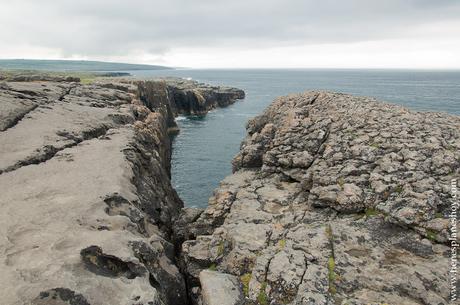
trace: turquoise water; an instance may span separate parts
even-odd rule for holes
[[[231,106],[213,111],[204,117],[178,117],[178,123],[182,132],[173,140],[172,173],[172,183],[187,206],[205,207],[212,192],[223,178],[231,173],[231,160],[238,151],[241,142],[245,135],[245,124],[248,119],[259,114],[278,96],[310,89],[321,89],[375,97],[385,101],[406,106],[413,109],[425,111],[441,111],[460,115],[460,71],[358,70],[171,70],[167,71],[130,71],[135,76],[170,76],[187,77],[207,83],[234,86],[246,91],[246,99]]]

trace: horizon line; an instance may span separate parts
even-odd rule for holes
[[[251,69],[268,70],[409,70],[432,71],[460,71],[460,67],[454,67],[450,68],[444,67],[365,67],[367,66],[359,67],[326,67],[310,66],[298,67],[262,66],[253,66],[255,67],[247,66],[238,67],[214,66],[209,66],[183,67],[158,63],[156,63],[122,62],[106,60],[88,59],[82,59],[56,58],[52,59],[28,58],[0,58],[0,61],[5,60],[25,60],[48,61],[70,61],[93,62],[99,62],[117,64],[160,66],[168,68],[172,68],[178,70],[202,69],[203,70],[247,70]]]

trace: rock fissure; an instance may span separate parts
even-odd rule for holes
[[[58,101],[62,101],[64,100],[66,96],[68,96],[75,87],[74,85],[70,85],[65,91],[65,92],[61,94],[58,98]]]
[[[19,122],[27,115],[36,109],[36,108],[40,106],[37,104],[33,104],[27,109],[23,112],[11,119],[1,130],[2,131],[4,131],[10,128],[13,128]]]
[[[18,169],[25,166],[31,165],[35,165],[46,162],[53,158],[60,152],[66,149],[71,148],[85,141],[91,140],[105,135],[109,129],[109,126],[103,125],[93,129],[83,130],[80,136],[70,135],[66,133],[64,136],[62,133],[60,135],[71,141],[63,145],[62,146],[59,142],[59,146],[51,145],[45,145],[33,152],[32,156],[29,156],[22,160],[17,161],[15,164],[0,170],[0,175],[4,173],[10,172]]]

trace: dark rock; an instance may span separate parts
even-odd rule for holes
[[[129,279],[133,279],[139,276],[144,275],[146,270],[142,267],[133,263],[126,262],[114,256],[105,254],[103,253],[101,248],[97,246],[91,246],[81,250],[80,254],[81,258],[85,265],[88,270],[99,275],[110,277],[125,277]]]
[[[35,299],[32,302],[33,305],[91,305],[82,295],[75,292],[70,289],[66,288],[55,288],[49,290],[40,292],[40,296]]]
[[[183,207],[173,225],[173,234],[174,244],[181,248],[182,243],[186,240],[194,239],[196,237],[194,236],[193,223],[196,221],[203,211],[204,210],[199,208],[195,208]],[[177,251],[181,251],[178,248]]]
[[[143,242],[136,242],[131,243],[135,255],[146,267],[149,272],[152,285],[158,289],[165,303],[165,304],[176,305],[181,305],[186,304],[187,296],[185,284],[183,277],[177,268],[162,251],[154,251],[150,246]]]
[[[164,80],[168,86],[169,95],[172,101],[171,106],[176,114],[195,115],[205,115],[208,111],[217,107],[224,107],[234,103],[236,101],[245,97],[244,91],[236,88],[211,86],[193,81],[191,81],[180,79],[168,78]]]

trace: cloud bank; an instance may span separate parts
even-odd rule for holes
[[[19,57],[32,58],[74,58],[120,60],[131,62],[167,63],[177,65],[216,66],[220,60],[220,66],[232,66],[231,54],[240,55],[239,62],[253,62],[246,56],[260,56],[254,59],[260,66],[283,66],[283,56],[288,67],[296,64],[291,62],[292,56],[298,57],[298,66],[313,65],[307,58],[342,49],[346,52],[361,51],[364,57],[384,51],[389,57],[410,56],[416,46],[428,51],[425,66],[444,67],[460,53],[460,1],[450,0],[392,0],[380,1],[358,0],[324,0],[320,1],[304,0],[235,0],[231,1],[213,0],[192,1],[188,0],[151,1],[145,0],[120,1],[82,0],[78,1],[54,0],[0,0],[0,57],[15,58]],[[270,56],[273,52],[280,53],[277,59]],[[459,68],[460,64],[458,60],[450,65]],[[360,64],[356,59],[351,62],[352,67]],[[405,62],[402,57],[394,62]],[[326,65],[323,60],[318,66]]]

